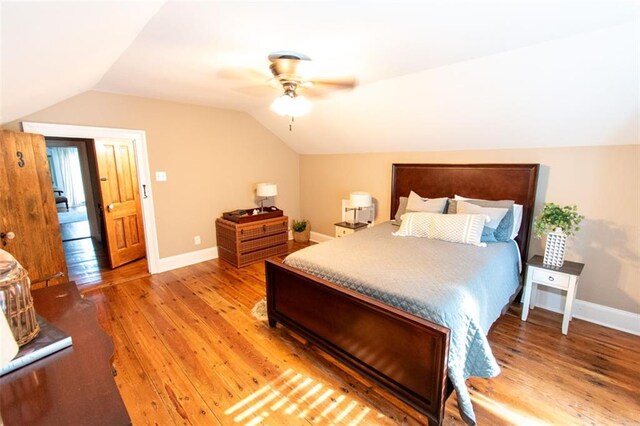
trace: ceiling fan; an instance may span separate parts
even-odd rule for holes
[[[291,131],[294,118],[308,113],[311,108],[311,104],[307,98],[322,98],[335,91],[353,89],[357,84],[355,77],[319,78],[311,77],[313,69],[310,65],[312,59],[305,54],[289,51],[275,51],[268,56],[270,63],[269,67],[274,81],[285,92],[271,104],[271,109],[278,114],[290,118],[289,128]],[[265,87],[261,85],[259,89]]]

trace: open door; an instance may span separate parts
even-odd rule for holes
[[[51,285],[68,281],[67,270],[58,220],[51,177],[48,163],[44,137],[40,135],[2,130],[0,141],[0,247],[13,255],[27,271],[33,283],[47,279]]]
[[[138,186],[138,180],[133,141],[116,139],[95,139],[95,147],[98,176],[100,181],[101,197],[104,221],[107,239],[107,249],[112,269],[127,263],[145,257],[146,253],[140,200]]]

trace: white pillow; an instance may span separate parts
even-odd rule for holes
[[[519,230],[521,226],[523,214],[523,205],[518,204],[514,204],[513,207],[513,214],[514,216],[512,233],[510,238],[513,240],[517,237]]]
[[[394,236],[411,236],[428,238],[430,218],[434,213],[420,212],[414,213],[406,213],[401,216],[401,224],[399,230],[393,233]]]
[[[458,243],[470,244],[481,247],[486,247],[486,243],[481,242],[482,231],[485,225],[490,219],[487,215],[467,214],[446,215],[423,212],[406,213],[402,217],[402,223],[399,230],[392,235],[397,236],[406,236],[423,237]]]
[[[458,214],[454,215],[433,215],[429,228],[429,238],[437,239],[447,241],[474,245],[480,247],[487,247],[486,243],[481,242],[482,232],[485,225],[490,219],[487,215],[481,214]]]
[[[523,205],[517,204],[513,204],[513,216],[514,216],[512,232],[511,235],[511,239],[515,239],[518,234],[521,225],[523,213]],[[455,200],[463,201],[473,199],[457,195],[453,195]]]
[[[408,198],[407,207],[406,206],[407,211],[420,212],[443,213],[446,206],[447,201],[447,197],[441,198],[437,198],[433,199],[423,198],[413,191],[411,191]]]
[[[490,221],[484,225],[494,230],[498,227],[498,226],[509,210],[507,208],[489,207],[483,207],[463,201],[457,201],[456,212],[459,214],[484,214],[490,217]]]

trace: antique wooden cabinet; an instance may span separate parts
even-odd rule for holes
[[[270,257],[287,253],[288,229],[288,216],[279,217],[245,223],[236,223],[222,218],[216,219],[216,233],[219,257],[237,267],[242,267],[252,263],[262,261]]]

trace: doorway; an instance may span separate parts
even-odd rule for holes
[[[128,262],[114,263],[110,253],[110,242],[105,224],[103,192],[100,185],[101,180],[100,160],[96,141],[92,139],[46,137],[47,154],[53,185],[57,212],[68,271],[69,280],[83,287],[124,281],[148,274],[148,268],[143,249],[138,259]],[[110,197],[106,203],[110,204],[112,200]]]
[[[45,138],[49,167],[51,174],[58,218],[63,242],[92,238],[99,242],[103,241],[95,200],[97,192],[94,183],[96,179],[95,166],[91,144],[92,140],[52,138]]]
[[[145,130],[139,130],[59,124],[31,122],[22,122],[23,131],[41,134],[47,137],[76,138],[95,139],[104,138],[127,139],[133,141],[138,178],[138,189],[144,192],[141,202],[142,216],[144,231],[148,269],[144,272],[157,273],[167,269],[160,264],[153,198],[153,191],[149,184],[151,180]]]

